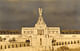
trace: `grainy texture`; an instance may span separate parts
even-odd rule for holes
[[[38,9],[40,7],[42,7],[44,12],[43,13],[44,18],[46,23],[47,23],[48,26],[59,26],[63,29],[70,29],[74,30],[72,29],[76,30],[76,29],[80,30],[80,26],[79,28],[80,24],[80,16],[79,18],[80,14],[80,0],[0,0],[0,27],[1,31],[3,29],[19,29],[19,31],[21,27],[24,26],[33,26],[36,22],[38,18],[38,11],[35,10]]]

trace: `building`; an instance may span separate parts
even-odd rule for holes
[[[61,47],[66,46],[64,47],[72,48],[76,48],[80,47],[80,33],[79,35],[80,31],[62,31],[61,32],[60,27],[49,27],[45,24],[42,14],[42,8],[39,8],[39,17],[37,22],[34,27],[22,27],[21,33],[20,33],[17,31],[5,31],[7,32],[3,31],[0,31],[1,35],[0,36],[0,42],[1,40],[0,45],[1,43],[0,48],[2,51],[18,51],[16,50],[23,51],[21,50],[26,51],[53,51],[54,49],[54,51]]]

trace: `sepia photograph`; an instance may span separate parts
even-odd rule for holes
[[[0,51],[80,51],[80,0],[0,0]]]

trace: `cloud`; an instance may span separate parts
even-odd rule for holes
[[[78,0],[0,0],[0,25],[1,29],[20,29],[22,25],[23,26],[34,26],[34,25],[36,22],[38,18],[38,8],[41,7],[43,8],[43,15],[44,19],[48,26],[61,26],[62,29],[80,29],[79,27],[80,25],[79,21],[80,23],[80,17],[79,19],[80,13],[80,2],[79,4],[80,1]]]
[[[20,0],[9,0],[7,1],[14,2],[18,2]]]

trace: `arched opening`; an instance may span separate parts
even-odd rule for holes
[[[30,40],[26,40],[26,42],[30,42]]]
[[[76,44],[76,41],[74,41],[74,44]]]
[[[12,45],[12,48],[14,48],[14,45]]]
[[[61,45],[61,42],[59,42],[59,45]]]
[[[52,43],[56,42],[56,39],[55,41],[53,38]]]
[[[76,42],[79,43],[79,40]]]
[[[22,47],[21,44],[20,42],[20,47]]]
[[[64,42],[62,42],[62,45],[64,45]]]
[[[55,44],[55,43],[51,45],[53,46],[57,45]]]
[[[6,50],[6,46],[5,44],[5,48]]]
[[[65,42],[65,46],[67,43],[68,42]]]
[[[56,46],[56,40],[52,39],[51,44],[52,42],[52,46]]]
[[[1,48],[2,50],[2,46],[1,44]]]
[[[16,49],[18,47],[16,43]]]
[[[42,38],[40,38],[40,45],[42,45]]]
[[[10,45],[8,45],[8,48],[10,48]]]
[[[70,42],[67,43],[70,44]]]
[[[73,44],[73,41],[71,41],[71,44]]]
[[[58,46],[58,42],[56,42],[57,47]]]
[[[13,42],[17,40],[13,37],[12,40]]]
[[[27,46],[30,46],[30,40],[26,40]]]
[[[24,42],[24,48],[26,46]]]

